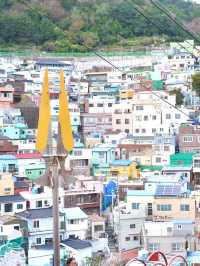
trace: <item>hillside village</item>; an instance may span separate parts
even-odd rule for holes
[[[106,57],[110,64],[98,57],[78,58],[58,58],[47,56],[33,56],[19,57],[12,55],[0,57],[0,265],[51,265],[53,258],[52,244],[53,240],[52,191],[51,185],[43,177],[50,166],[46,157],[36,151],[35,147],[41,89],[45,69],[48,68],[51,103],[51,124],[53,137],[57,139],[58,133],[57,121],[59,109],[59,70],[64,69],[74,141],[74,150],[66,157],[62,183],[59,189],[60,233],[62,261],[71,256],[75,257],[79,266],[90,265],[95,258],[100,258],[104,261],[117,257],[123,264],[136,257],[144,259],[155,251],[162,251],[169,259],[177,255],[181,255],[194,265],[200,261],[200,116],[199,109],[200,97],[192,86],[192,76],[199,73],[199,56],[192,40],[181,43],[171,43],[167,49],[154,49],[144,54]],[[181,48],[189,44],[192,52],[197,54],[195,59],[188,50]]]

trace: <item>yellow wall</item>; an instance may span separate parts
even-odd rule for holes
[[[7,195],[14,195],[14,182],[12,176],[12,174],[8,173],[0,173],[0,196]]]
[[[166,220],[171,219],[188,219],[195,220],[196,209],[195,204],[195,199],[193,198],[189,198],[183,197],[171,198],[168,197],[164,198],[155,198],[154,201],[153,212],[153,216],[159,216],[166,217]],[[157,209],[157,205],[159,204],[171,204],[171,211],[158,211]],[[180,205],[183,204],[190,204],[189,211],[180,211]]]
[[[123,99],[133,98],[134,93],[133,92],[132,90],[121,90],[120,93],[120,98]]]
[[[138,169],[136,169],[137,164],[134,162],[133,162],[128,166],[111,166],[110,171],[112,176],[113,175],[124,176],[128,176],[130,178],[137,178],[139,176],[138,173]],[[119,174],[115,175],[117,174],[114,174],[114,172]]]

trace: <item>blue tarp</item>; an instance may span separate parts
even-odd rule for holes
[[[104,185],[103,202],[102,210],[104,210],[108,207],[111,206],[112,202],[115,202],[118,188],[117,182],[115,180],[111,180],[108,184]]]

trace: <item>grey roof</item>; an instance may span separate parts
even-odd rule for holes
[[[15,202],[25,202],[25,200],[22,196],[18,195],[7,195],[5,196],[0,196],[0,203],[4,203]]]
[[[36,64],[41,65],[50,65],[54,64],[61,65],[69,65],[70,63],[71,62],[66,63],[68,62],[63,62],[59,60],[51,58],[41,58],[37,60]]]
[[[65,240],[64,239],[61,243],[70,247],[74,249],[80,250],[78,249],[84,249],[92,246],[90,242],[89,241],[72,238],[68,238],[70,239]]]
[[[14,187],[17,188],[25,188],[29,187],[30,183],[31,182],[23,181],[17,181],[14,183]]]
[[[48,218],[53,217],[52,207],[48,208],[32,209],[31,209],[21,212],[17,213],[18,216],[28,219],[35,219]],[[60,213],[60,216],[64,216],[64,214]]]

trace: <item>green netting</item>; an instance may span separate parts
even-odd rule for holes
[[[0,51],[0,56],[8,57],[13,56],[20,56],[24,57],[28,56],[37,56],[48,57],[52,56],[59,57],[89,57],[94,56],[94,53],[92,52],[77,52],[59,53],[53,52],[49,53],[45,52],[41,52],[19,51],[12,52],[6,51]],[[149,56],[151,55],[151,51],[114,51],[106,52],[100,51],[99,53],[104,56],[109,56],[107,57],[116,56]]]
[[[22,250],[22,247],[21,247],[24,242],[24,239],[21,237],[8,241],[6,244],[0,246],[0,256],[4,256],[8,253],[13,250],[18,251]]]
[[[177,154],[170,155],[170,166],[191,166],[192,164],[193,157],[194,153],[175,153]]]

